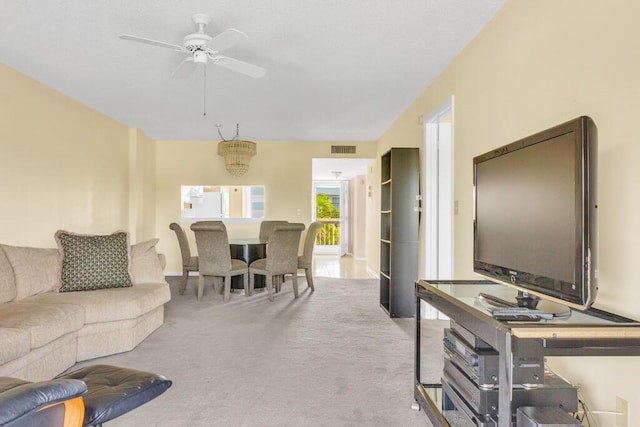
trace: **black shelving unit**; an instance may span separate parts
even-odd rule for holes
[[[419,179],[419,150],[415,148],[393,148],[381,157],[380,259],[380,306],[392,317],[411,317],[415,315],[414,300],[414,283],[418,275]]]

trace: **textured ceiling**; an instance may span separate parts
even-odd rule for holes
[[[226,138],[232,138],[239,122],[241,138],[270,141],[375,141],[497,12],[506,0],[183,0],[3,0],[0,14],[0,58],[3,63],[128,126],[139,128],[152,138],[162,140],[219,140],[215,125],[219,123]],[[191,17],[195,13],[207,13],[213,20],[206,30],[212,37],[228,28],[236,28],[247,34],[250,40],[226,50],[223,54],[267,68],[267,74],[262,79],[254,79],[215,65],[207,66],[206,81],[202,70],[185,79],[172,78],[172,73],[185,56],[172,50],[121,40],[118,35],[127,33],[180,45],[184,36],[196,30]]]

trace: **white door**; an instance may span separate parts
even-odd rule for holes
[[[427,279],[434,279],[445,280],[453,278],[453,217],[454,213],[453,174],[453,98],[451,98],[432,113],[424,122],[424,148],[422,186],[424,193],[423,198],[424,206],[421,226],[422,230],[421,247],[422,258],[420,264],[420,277]],[[430,318],[437,317],[435,311],[428,306],[423,305],[421,310],[423,317]]]
[[[340,222],[339,231],[340,235],[339,246],[339,255],[343,256],[347,254],[349,246],[349,235],[350,237],[349,224],[350,220],[349,203],[350,198],[349,189],[349,181],[342,181],[340,191]]]

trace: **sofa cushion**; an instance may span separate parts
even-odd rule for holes
[[[61,280],[60,292],[84,291],[108,288],[128,287],[132,285],[130,274],[130,268],[129,237],[127,232],[118,232],[108,235],[82,235],[60,230],[54,234],[62,257]]]
[[[17,293],[16,289],[13,270],[1,244],[0,246],[0,303],[11,301],[15,298]]]
[[[16,300],[20,300],[29,296],[49,291],[56,287],[58,282],[60,258],[58,251],[55,249],[22,247],[18,247],[6,245],[1,246],[8,259],[13,270],[16,290]]]
[[[131,272],[133,283],[137,284],[142,283],[157,283],[165,280],[161,261],[156,251],[156,245],[160,239],[155,238],[147,241],[135,244],[131,246]]]
[[[57,293],[53,292],[42,294],[32,297],[28,301],[43,304],[61,304],[66,303],[83,307],[85,311],[85,323],[111,322],[126,319],[134,319],[169,301],[170,297],[169,285],[165,282],[159,283],[138,284],[127,288],[120,288],[104,289],[86,292]]]
[[[29,332],[25,330],[12,328],[0,328],[0,365],[4,364],[25,355],[30,352],[31,344],[31,340]]]
[[[27,331],[30,335],[31,348],[38,348],[71,332],[79,330],[84,324],[85,317],[83,308],[72,304],[42,304],[22,301],[3,304],[0,308],[0,328],[14,328]]]

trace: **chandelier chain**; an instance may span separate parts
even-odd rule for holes
[[[236,124],[236,132],[235,136],[231,139],[226,139],[222,134],[220,129],[222,126],[221,124],[217,124],[214,126],[216,126],[218,133],[222,141],[235,141],[239,140],[239,124]]]

